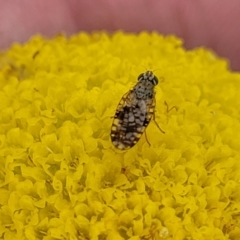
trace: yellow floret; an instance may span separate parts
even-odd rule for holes
[[[212,52],[204,48],[200,48],[188,51],[183,48],[181,39],[175,37],[143,32],[138,35],[118,32],[111,35],[104,33],[81,33],[68,38],[61,34],[50,40],[37,35],[24,45],[15,44],[0,56],[0,238],[8,240],[17,239],[23,240],[84,239],[112,239],[116,240],[159,239],[173,240],[196,239],[239,240],[240,233],[240,74],[232,72],[228,69],[227,61],[219,58]],[[146,131],[150,146],[144,135],[132,149],[125,151],[116,150],[110,140],[110,128],[117,105],[122,96],[136,83],[138,75],[147,69],[153,71],[160,81],[156,88],[156,103],[155,120],[166,133],[162,133],[152,121]]]

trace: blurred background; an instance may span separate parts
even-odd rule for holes
[[[229,59],[229,65],[232,70],[240,71],[240,46],[239,42],[240,32],[240,0],[221,1],[217,0],[200,0],[196,1],[172,0],[123,0],[119,1],[109,0],[34,0],[23,0],[19,1],[13,0],[0,0],[0,51],[10,47],[12,43],[17,42],[23,43],[29,39],[32,35],[39,34],[43,35],[47,37],[51,37],[60,32],[70,35],[82,31],[92,32],[105,30],[111,32],[118,30],[137,33],[144,30],[149,31],[156,31],[163,34],[173,34],[184,39],[184,46],[188,49],[203,46],[213,49],[220,57]]]

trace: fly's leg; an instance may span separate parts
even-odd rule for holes
[[[147,135],[146,131],[144,131],[146,140],[149,146],[151,146],[151,145],[147,137]]]
[[[174,110],[178,111],[178,107],[176,106],[174,106],[170,108],[169,107],[166,101],[164,101],[164,103],[166,106],[167,110],[166,110],[168,114],[171,110],[176,109]]]
[[[165,134],[165,131],[162,130],[158,124],[155,119],[155,110],[153,113],[153,120],[160,131],[164,134]]]

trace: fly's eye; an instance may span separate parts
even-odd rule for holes
[[[138,80],[142,79],[144,75],[143,73],[138,76]]]
[[[153,84],[155,85],[159,84],[157,83],[159,82],[157,77],[155,75],[153,79]]]

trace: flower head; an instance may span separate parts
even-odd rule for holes
[[[219,58],[209,50],[201,48],[188,51],[183,48],[181,40],[175,37],[143,32],[138,35],[118,32],[111,35],[104,33],[87,34],[83,33],[67,38],[61,35],[51,39],[36,36],[24,45],[15,44],[0,56],[0,169],[0,237],[6,239],[180,239],[238,239],[240,232],[240,121],[240,99],[238,95],[240,88],[240,74],[229,71],[226,61]],[[110,128],[117,105],[122,97],[137,81],[137,77],[147,69],[153,71],[160,83],[155,87],[156,95],[155,120],[164,130],[164,135],[152,121],[146,130],[147,138],[143,134],[139,142],[132,148],[126,151],[116,150],[110,141]]]

